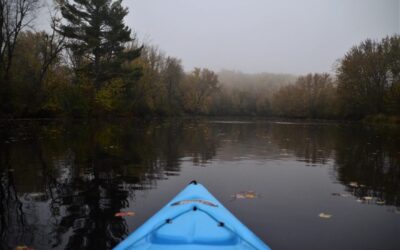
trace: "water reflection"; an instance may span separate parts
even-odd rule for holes
[[[327,164],[327,160],[331,158],[335,147],[335,138],[338,136],[339,130],[338,126],[334,124],[330,124],[329,126],[322,124],[273,124],[271,133],[273,142],[281,148],[289,150],[299,161],[303,161],[309,165]]]
[[[194,124],[186,125],[181,122],[168,122],[161,125],[157,122],[148,123],[121,121],[117,123],[77,122],[70,123],[52,122],[30,122],[18,124],[11,123],[3,124],[0,161],[2,177],[1,194],[1,232],[3,248],[24,244],[43,249],[47,247],[73,249],[98,249],[111,248],[128,233],[124,219],[114,217],[115,213],[127,207],[130,200],[134,200],[135,191],[154,187],[156,179],[163,179],[170,175],[178,175],[180,166],[179,161],[182,156],[190,155],[196,164],[202,164],[213,157],[218,144],[205,124]]]
[[[331,164],[334,168],[334,177],[347,187],[348,192],[359,198],[371,196],[383,201],[388,205],[400,206],[400,134],[398,129],[374,128],[357,125],[274,123],[260,121],[245,123],[241,122],[194,120],[143,121],[121,120],[112,122],[86,121],[30,121],[2,122],[0,126],[0,164],[1,180],[0,191],[1,249],[12,249],[19,244],[33,246],[37,249],[106,249],[114,246],[130,232],[125,218],[115,217],[115,213],[128,208],[130,203],[134,203],[137,191],[156,188],[157,181],[180,175],[183,160],[189,160],[193,166],[212,166],[212,161],[237,161],[248,159],[261,161],[293,159],[299,163],[311,166],[322,166]],[[354,182],[360,185],[354,188]]]
[[[400,143],[400,135],[399,130],[394,129],[354,126],[346,129],[343,129],[336,139],[336,156],[335,158],[336,164],[335,168],[338,180],[347,186],[349,191],[359,198],[366,197],[376,197],[387,204],[400,206]],[[355,185],[350,185],[353,183],[358,183]]]

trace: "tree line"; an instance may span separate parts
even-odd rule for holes
[[[167,55],[155,46],[139,43],[132,31],[123,21],[129,10],[122,6],[122,0],[55,0],[55,12],[51,16],[51,32],[35,31],[33,22],[42,5],[41,0],[0,0],[0,95],[1,101],[0,116],[8,118],[25,117],[53,117],[62,116],[81,117],[161,115],[165,116],[186,115],[238,115],[336,119],[359,119],[376,115],[400,116],[400,37],[396,35],[377,41],[367,39],[349,50],[338,62],[335,74],[317,73],[298,77],[281,74],[247,74],[230,71],[215,72],[209,69],[196,68],[189,72],[184,71],[181,60]]]

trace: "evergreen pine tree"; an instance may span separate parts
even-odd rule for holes
[[[127,79],[138,78],[141,73],[137,70],[124,70],[122,65],[125,61],[132,60],[140,56],[141,48],[126,50],[125,44],[134,40],[131,36],[131,29],[125,25],[123,19],[128,13],[128,9],[121,6],[122,0],[59,0],[58,2],[60,7],[61,13],[65,21],[59,28],[59,32],[69,39],[68,45],[72,52],[77,62],[77,68],[87,74],[91,78],[98,89],[102,86],[104,82],[113,78],[118,78]]]

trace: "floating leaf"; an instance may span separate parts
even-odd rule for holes
[[[135,214],[135,212],[129,211],[125,212],[119,212],[115,214],[115,217],[119,217],[134,216]]]
[[[324,219],[328,219],[332,217],[332,215],[324,213],[320,213],[319,216],[319,217]]]
[[[18,246],[14,249],[17,250],[35,250],[32,248],[28,247],[24,245],[19,245],[21,246]]]
[[[242,194],[239,193],[232,196],[236,199],[245,199],[245,196]]]
[[[385,201],[383,200],[377,200],[376,203],[378,205],[384,205],[385,203]]]
[[[350,184],[348,184],[352,187],[356,187],[355,188],[359,187],[358,183],[356,182],[350,182]]]
[[[373,199],[374,198],[370,196],[366,196],[362,198],[367,201],[368,201]]]
[[[33,198],[36,198],[44,196],[46,194],[40,193],[32,193],[28,194]]]
[[[245,197],[249,199],[257,198],[256,197],[256,195],[254,194],[249,194],[251,193],[245,195]]]
[[[240,192],[232,196],[235,199],[251,199],[258,198],[259,196],[256,192],[252,191],[243,191],[245,192]]]

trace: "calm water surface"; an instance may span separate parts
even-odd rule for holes
[[[12,249],[21,244],[37,249],[110,249],[157,211],[193,179],[203,183],[219,200],[273,249],[400,249],[400,128],[380,127],[381,128],[352,124],[295,123],[259,121],[195,120],[141,121],[118,120],[114,122],[80,121],[21,121],[0,123],[0,234],[0,249]],[[260,196],[255,199],[233,199],[235,193],[252,190]],[[134,211],[136,216],[122,218],[113,216],[120,211]],[[333,215],[328,219],[319,218],[320,213]]]

